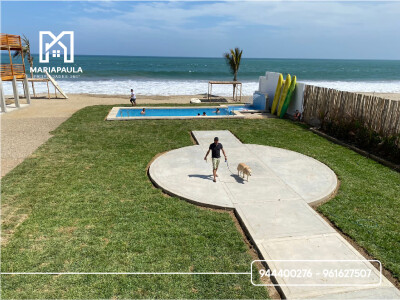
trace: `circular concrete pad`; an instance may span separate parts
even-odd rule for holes
[[[308,203],[324,200],[331,196],[336,190],[338,183],[337,177],[331,169],[317,160],[295,152],[273,147],[248,144],[239,143],[235,144],[223,145],[228,156],[228,164],[224,162],[222,157],[218,173],[219,177],[215,184],[212,180],[212,169],[210,159],[206,163],[204,156],[208,145],[196,145],[173,150],[162,155],[153,161],[150,167],[149,174],[154,183],[165,191],[169,193],[197,203],[213,207],[232,208],[239,204],[258,203],[263,203],[271,201],[296,200],[302,200]],[[246,163],[253,170],[248,182],[237,175],[237,165],[242,162]]]
[[[290,269],[312,269],[316,273],[327,267],[325,262],[335,260],[336,269],[349,267],[349,261],[357,262],[357,268],[364,268],[371,271],[372,276],[364,279],[346,278],[345,283],[350,286],[341,286],[343,278],[324,278],[314,277],[305,279],[294,277],[275,277],[286,299],[310,298],[347,298],[364,298],[365,284],[375,284],[383,279],[378,288],[369,289],[372,298],[379,298],[383,295],[388,298],[398,298],[400,293],[387,279],[380,277],[379,271],[360,254],[311,208],[308,204],[329,198],[336,190],[338,181],[333,171],[323,164],[314,159],[292,151],[266,146],[242,144],[231,132],[226,131],[192,131],[193,135],[199,145],[181,148],[164,154],[154,160],[150,167],[149,174],[154,183],[169,193],[202,205],[216,207],[233,208],[243,228],[257,247],[262,258],[267,260],[271,269],[282,270],[289,266],[283,262],[290,259]],[[228,156],[229,165],[222,161],[218,172],[219,176],[216,184],[212,180],[211,161],[205,162],[203,158],[214,136],[218,136]],[[248,182],[237,176],[236,165],[242,162],[252,167],[252,175]],[[306,261],[313,261],[313,265],[307,265]],[[338,267],[338,262],[342,262],[342,267]],[[310,286],[302,286],[303,283]]]

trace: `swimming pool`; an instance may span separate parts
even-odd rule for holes
[[[244,105],[236,106],[231,106],[222,105],[218,106],[206,107],[197,106],[195,107],[113,107],[107,117],[107,120],[120,120],[143,119],[180,119],[203,118],[241,118],[245,117],[240,112],[243,106]],[[143,109],[145,108],[145,114],[141,113]],[[219,109],[219,113],[215,112]]]
[[[142,109],[126,109],[119,109],[118,114],[117,112],[117,117],[139,117],[146,116],[150,117],[155,116],[196,116],[204,114],[208,116],[217,116],[216,108],[165,108],[161,109],[153,108],[146,108],[145,112],[146,113],[142,114]],[[233,114],[226,108],[219,108],[219,112],[218,115],[226,115]]]

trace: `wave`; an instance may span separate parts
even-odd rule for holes
[[[311,81],[301,81],[307,84],[313,85],[335,89],[343,91],[356,92],[365,92],[388,93],[400,93],[400,81],[340,81],[315,81],[309,80]]]
[[[72,93],[76,94],[80,93],[95,94],[124,95],[122,94],[130,95],[130,90],[132,87],[137,95],[164,95],[168,96],[173,95],[187,95],[206,94],[208,90],[208,81],[173,81],[169,80],[161,81],[157,80],[146,81],[124,80],[73,81],[65,81],[59,80],[58,83],[65,93]],[[213,94],[223,96],[232,96],[232,85],[213,85]],[[247,96],[252,95],[254,91],[258,89],[258,82],[243,82],[242,95]],[[37,93],[47,93],[47,86],[44,82],[35,84],[35,89]],[[3,82],[3,85],[6,95],[11,95],[12,93],[11,81],[8,85]],[[23,92],[21,87],[19,87],[21,93]],[[51,93],[53,90],[51,87]]]
[[[206,94],[208,89],[208,81],[180,80],[85,80],[69,81],[63,80],[59,80],[58,82],[62,89],[67,93],[76,94],[80,93],[93,94],[130,95],[130,89],[133,88],[138,95],[185,95]],[[400,93],[400,81],[375,81],[371,82],[361,81],[313,81],[301,81],[307,84],[331,88],[345,91],[356,92]],[[232,86],[228,85],[213,85],[213,95],[228,96],[232,96]],[[258,90],[258,81],[250,81],[248,82],[243,82],[243,87],[242,94],[245,96],[251,96],[254,91]],[[35,83],[35,89],[37,93],[47,93],[47,85],[44,83]],[[11,82],[3,82],[4,91],[6,95],[13,95]],[[19,89],[21,95],[22,93],[22,84],[19,83]],[[50,92],[54,91],[51,86]]]

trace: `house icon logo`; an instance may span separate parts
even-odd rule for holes
[[[53,58],[57,58],[61,57],[62,52],[64,59],[64,63],[74,63],[74,31],[62,31],[57,37],[50,31],[39,31],[39,63],[48,63],[50,54],[51,54]]]

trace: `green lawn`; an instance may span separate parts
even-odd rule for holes
[[[2,250],[2,272],[164,272],[248,272],[252,258],[230,215],[198,207],[181,200],[163,195],[161,191],[153,187],[146,173],[146,166],[156,154],[176,148],[191,145],[190,131],[227,129],[232,131],[242,142],[269,145],[297,151],[322,161],[334,170],[342,182],[337,197],[318,208],[334,223],[392,271],[395,277],[400,278],[400,174],[345,148],[332,143],[289,121],[277,119],[259,120],[209,120],[103,121],[111,106],[95,106],[80,110],[54,132],[55,136],[4,178],[2,184],[2,204],[12,216],[3,216],[2,234],[7,237],[10,230],[15,231]],[[251,286],[249,275],[144,275],[140,276],[112,275],[2,275],[2,298],[247,298],[268,298],[265,288]]]

